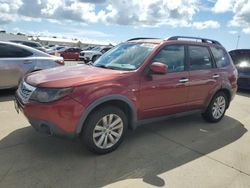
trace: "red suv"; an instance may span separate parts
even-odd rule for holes
[[[55,68],[30,74],[20,83],[16,96],[16,109],[23,112],[33,127],[38,131],[53,135],[79,136],[90,150],[97,153],[105,153],[113,151],[119,146],[123,139],[127,129],[135,129],[137,125],[147,121],[158,120],[163,117],[194,112],[200,112],[206,121],[217,122],[223,118],[224,114],[235,94],[237,89],[237,71],[229,55],[219,42],[208,39],[176,36],[165,40],[157,39],[136,38],[120,44],[106,53],[91,66],[86,65]]]

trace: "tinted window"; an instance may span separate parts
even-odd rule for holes
[[[235,50],[230,52],[230,56],[231,56],[235,65],[239,64],[243,62],[247,62],[250,63],[250,50]]]
[[[104,53],[111,49],[112,48],[105,48],[100,51],[103,53]]]
[[[35,43],[25,42],[23,44],[30,47],[39,47],[39,45]]]
[[[184,71],[185,57],[185,50],[184,46],[180,45],[171,45],[165,47],[154,57],[153,62],[160,62],[166,64],[168,67],[168,72],[177,72]]]
[[[71,48],[70,48],[65,51],[67,52],[73,52],[75,50]]]
[[[189,56],[190,70],[199,70],[208,69],[212,68],[212,64],[211,57],[209,51],[206,47],[196,46],[189,46]]]
[[[26,50],[18,47],[6,44],[0,44],[0,57],[3,58],[9,58],[26,57],[34,55],[32,53],[32,52]]]
[[[211,47],[211,50],[215,60],[217,67],[223,67],[227,66],[230,62],[227,54],[223,49],[219,48]]]

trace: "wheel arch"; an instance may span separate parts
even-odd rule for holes
[[[122,95],[110,95],[108,96],[102,97],[98,99],[89,105],[83,113],[77,126],[76,134],[77,132],[78,136],[82,131],[84,124],[91,113],[92,113],[96,110],[107,105],[115,106],[118,107],[125,112],[125,113],[128,117],[129,128],[133,130],[136,128],[137,116],[136,110],[135,106],[131,100],[126,97]]]
[[[217,93],[221,92],[225,93],[225,96],[226,94],[228,101],[226,109],[227,108],[228,108],[230,104],[232,96],[231,92],[229,87],[225,86],[223,87],[222,87],[219,89],[211,96],[206,104],[206,108],[205,109],[207,108],[214,97]]]

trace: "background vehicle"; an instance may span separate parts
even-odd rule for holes
[[[57,51],[57,53],[59,53],[61,57],[63,57],[65,59],[70,59],[79,60],[80,52],[83,50],[80,48],[75,47],[72,47],[63,49]]]
[[[238,83],[238,87],[244,89],[250,89],[250,49],[236,49],[238,50],[233,50],[229,52],[237,69],[239,74]]]
[[[138,38],[133,39],[116,46],[103,55],[91,66],[80,66],[64,67],[51,70],[46,70],[28,75],[20,85],[17,94],[17,105],[22,111],[36,130],[49,134],[73,136],[79,136],[90,150],[101,154],[113,151],[120,145],[128,128],[135,129],[137,125],[167,116],[173,116],[196,112],[200,112],[206,121],[217,122],[221,120],[235,95],[237,88],[237,71],[229,55],[219,42],[208,39],[176,36],[167,40]],[[187,38],[195,41],[178,40]]]
[[[46,48],[43,47],[40,43],[32,41],[26,41],[13,40],[9,42],[12,42],[20,44],[24,44],[23,45],[31,47],[41,51],[46,52],[47,51]]]
[[[93,48],[90,50],[85,50],[80,52],[80,60],[82,60],[86,63],[91,62],[89,61],[95,62],[101,55],[105,53],[113,47],[114,46],[110,47],[112,46],[105,46],[101,47],[97,47]]]
[[[19,80],[27,73],[36,71],[49,68],[56,67],[64,64],[63,58],[59,57],[51,56],[45,53],[29,47],[23,45],[7,42],[0,42],[0,89],[14,88],[17,87]]]
[[[55,46],[47,50],[47,53],[51,55],[56,55],[56,54],[64,51],[69,47],[63,46]]]

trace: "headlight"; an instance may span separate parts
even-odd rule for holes
[[[46,103],[50,102],[55,101],[64,97],[68,95],[72,92],[73,88],[59,88],[61,89],[55,88],[37,88],[32,94],[30,98],[30,100],[32,100],[37,101],[42,103]]]

